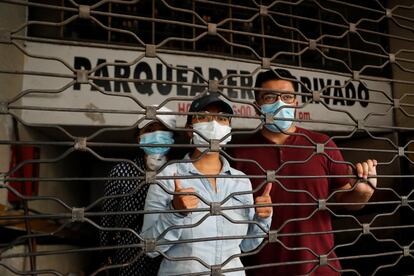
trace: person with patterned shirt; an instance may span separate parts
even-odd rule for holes
[[[144,175],[145,171],[150,170],[158,170],[161,166],[167,162],[167,157],[170,147],[142,147],[146,144],[174,144],[174,139],[172,129],[176,127],[176,115],[157,115],[158,120],[149,121],[145,120],[140,123],[138,127],[138,141],[141,146],[134,160],[127,162],[127,161],[116,164],[111,170],[109,174],[110,179],[105,185],[104,195],[108,197],[103,203],[103,212],[127,212],[143,210],[148,190],[148,185],[134,178]],[[110,215],[103,216],[101,222],[101,226],[107,229],[100,232],[101,246],[124,246],[116,250],[104,251],[109,252],[109,256],[107,256],[105,266],[116,266],[106,270],[109,275],[134,276],[146,276],[157,275],[160,263],[162,259],[161,257],[153,259],[146,256],[139,247],[133,247],[141,242],[137,235],[140,233],[143,221],[143,216],[135,214]],[[163,107],[158,110],[164,112],[172,112],[167,108]],[[110,228],[122,228],[122,230],[115,230]]]

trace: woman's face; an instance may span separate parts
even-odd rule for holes
[[[171,131],[161,123],[156,121],[149,124],[143,128],[139,130],[139,134],[137,138],[139,144],[140,142],[140,136],[146,133],[154,132],[157,131],[161,130],[166,131]]]
[[[193,116],[191,122],[192,124],[204,122],[209,122],[213,120],[214,120],[220,124],[229,126],[230,124],[230,117],[224,115],[229,115],[228,114],[224,112],[223,108],[219,105],[213,104],[206,107],[205,110],[198,112],[199,114]],[[210,115],[207,113],[223,113],[224,116],[223,116],[217,115]]]
[[[160,130],[164,130],[169,131],[162,123],[158,122],[153,122],[141,129],[139,133],[141,135],[143,134],[152,132]]]

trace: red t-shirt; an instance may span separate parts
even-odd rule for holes
[[[295,134],[290,135],[282,147],[246,147],[234,148],[230,151],[230,155],[235,158],[255,160],[266,170],[276,170],[276,179],[271,192],[272,202],[281,204],[290,203],[283,206],[274,206],[271,230],[277,230],[279,242],[269,243],[258,253],[248,257],[243,260],[245,266],[253,266],[267,264],[278,264],[264,268],[257,268],[246,271],[248,275],[294,275],[311,273],[313,270],[313,275],[338,275],[330,266],[340,269],[339,260],[330,260],[328,265],[319,266],[319,255],[327,255],[327,259],[336,258],[333,238],[330,213],[325,210],[318,210],[318,199],[328,199],[331,192],[349,182],[348,178],[328,178],[323,176],[332,175],[345,175],[349,174],[347,165],[331,161],[331,160],[343,162],[343,157],[333,141],[328,141],[328,136],[297,127]],[[267,175],[253,162],[234,161],[233,167],[243,172],[247,175]],[[249,139],[248,144],[274,144],[258,133]],[[325,147],[332,147],[336,150],[323,149],[325,154],[316,154],[316,147],[313,143],[325,144]],[[251,178],[253,189],[264,183],[265,179]],[[301,178],[301,176],[320,176],[312,178]],[[296,146],[309,146],[313,148],[301,148]],[[281,178],[277,176],[290,176],[293,178]],[[262,193],[263,189],[260,189],[255,196]],[[309,205],[300,205],[307,202]],[[314,232],[325,232],[320,234]]]

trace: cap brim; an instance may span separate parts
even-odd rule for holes
[[[190,108],[189,112],[196,112],[204,110],[207,107],[213,104],[217,104],[218,105],[222,108],[224,112],[233,115],[234,113],[233,108],[226,102],[218,98],[213,98],[215,99],[211,99],[208,101],[201,103],[198,105],[196,110]],[[190,124],[192,116],[193,115],[188,115],[187,118],[187,124]]]
[[[221,106],[224,110],[226,113],[230,114],[234,114],[233,108],[227,103],[219,99],[215,100],[214,100],[206,104],[202,109],[206,108],[208,106],[213,104],[217,104]]]

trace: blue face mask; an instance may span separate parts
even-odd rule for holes
[[[146,133],[140,136],[140,145],[151,144],[174,144],[173,133],[169,131],[156,131],[152,132]],[[142,147],[146,154],[149,155],[165,155],[170,149],[170,147]]]
[[[272,104],[265,104],[261,106],[261,110],[263,113],[267,113],[274,114],[274,117],[287,119],[294,119],[294,114],[295,112],[293,107],[291,108],[280,108],[283,106],[292,106],[288,104],[287,104],[280,100],[279,100]],[[278,120],[275,118],[272,124],[268,124],[264,126],[271,131],[277,133],[281,132],[281,130],[285,131],[286,130],[292,125],[293,121],[282,120]]]

